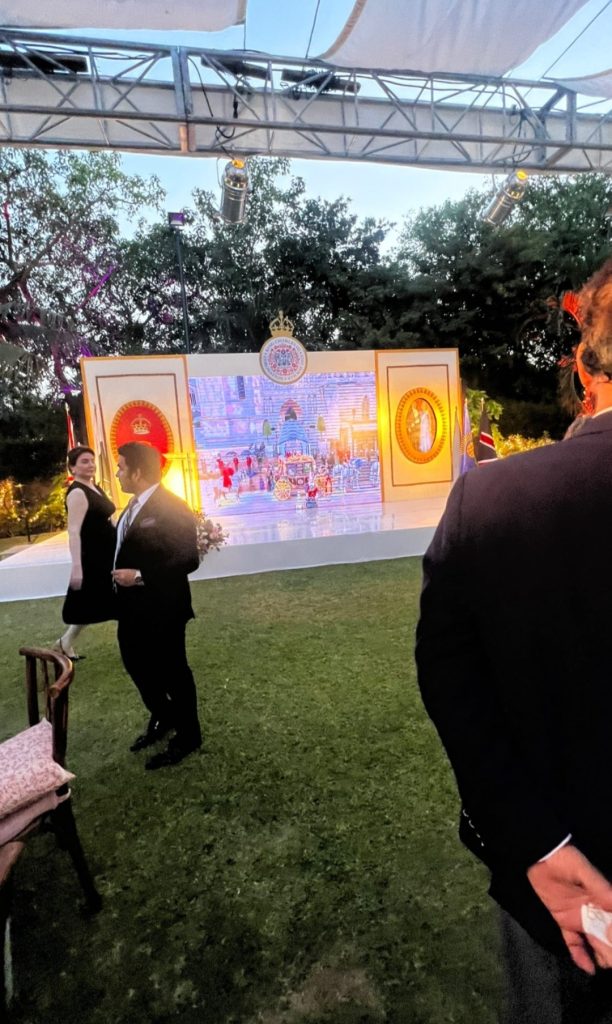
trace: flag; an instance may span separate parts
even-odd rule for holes
[[[489,418],[483,406],[481,414],[479,432],[475,446],[475,457],[478,465],[497,460],[498,457],[496,451]]]
[[[461,432],[460,449],[461,454],[460,465],[460,474],[462,474],[476,465],[474,454],[474,444],[471,423],[468,408],[467,398],[464,396],[463,409],[463,424]]]
[[[69,451],[77,446],[77,443],[75,435],[74,426],[69,408],[68,403],[65,403],[65,409],[67,424],[68,450]]]

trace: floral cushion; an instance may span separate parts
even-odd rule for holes
[[[63,801],[70,798],[70,791],[61,796],[54,790],[30,804],[17,810],[10,814],[0,818],[0,847],[9,842],[26,830],[30,824],[43,815],[54,809]]]
[[[44,719],[36,725],[18,734],[0,745],[0,819],[30,804],[75,778],[52,758],[52,727],[48,720]]]

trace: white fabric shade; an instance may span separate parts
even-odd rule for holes
[[[546,40],[553,36],[588,0],[492,0],[356,0],[351,14],[338,39],[321,57],[345,67],[479,74],[501,76],[522,63]]]
[[[557,84],[581,94],[612,99],[612,68],[595,75],[559,80],[555,79],[555,84]]]
[[[89,4],[81,0],[0,0],[0,26],[23,27],[49,29],[67,28],[72,29],[99,28],[119,30],[124,29],[135,29],[217,31],[245,21],[247,0],[158,0],[90,0]]]

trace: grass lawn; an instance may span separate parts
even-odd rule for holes
[[[18,867],[14,930],[15,1024],[378,1024],[491,1024],[499,986],[494,916],[485,896],[486,874],[462,849],[456,837],[457,800],[451,773],[418,698],[412,650],[420,577],[420,560],[407,559],[201,582],[193,585],[197,620],[189,626],[188,648],[198,683],[205,747],[180,765],[151,774],[142,770],[146,754],[130,755],[128,745],[146,722],[137,694],[121,667],[111,623],[92,627],[79,648],[88,658],[78,665],[71,698],[68,766],[75,772],[74,805],[81,836],[105,900],[103,911],[91,921],[78,915],[79,888],[68,859],[47,835],[34,841]],[[0,740],[23,727],[25,712],[19,644],[51,642],[59,633],[61,599],[0,605]]]
[[[38,534],[32,534],[30,542],[28,540],[26,535],[21,535],[9,537],[4,537],[0,538],[0,558],[7,551],[14,549],[21,549],[28,546],[28,543],[39,543],[55,535],[61,531],[51,531],[53,532]]]

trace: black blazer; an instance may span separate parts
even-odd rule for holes
[[[419,683],[425,704],[447,750],[463,801],[460,837],[492,870],[491,894],[543,944],[561,949],[560,932],[526,881],[526,869],[571,833],[575,844],[612,879],[612,411],[591,420],[570,440],[473,469],[455,483],[444,515],[424,559],[424,580],[416,651]]]
[[[116,568],[137,568],[142,575],[144,586],[117,587],[117,607],[119,620],[135,619],[153,622],[170,620],[184,622],[193,617],[189,584],[187,576],[198,568],[199,563],[194,516],[185,503],[160,485],[137,514],[129,527],[117,554]]]

